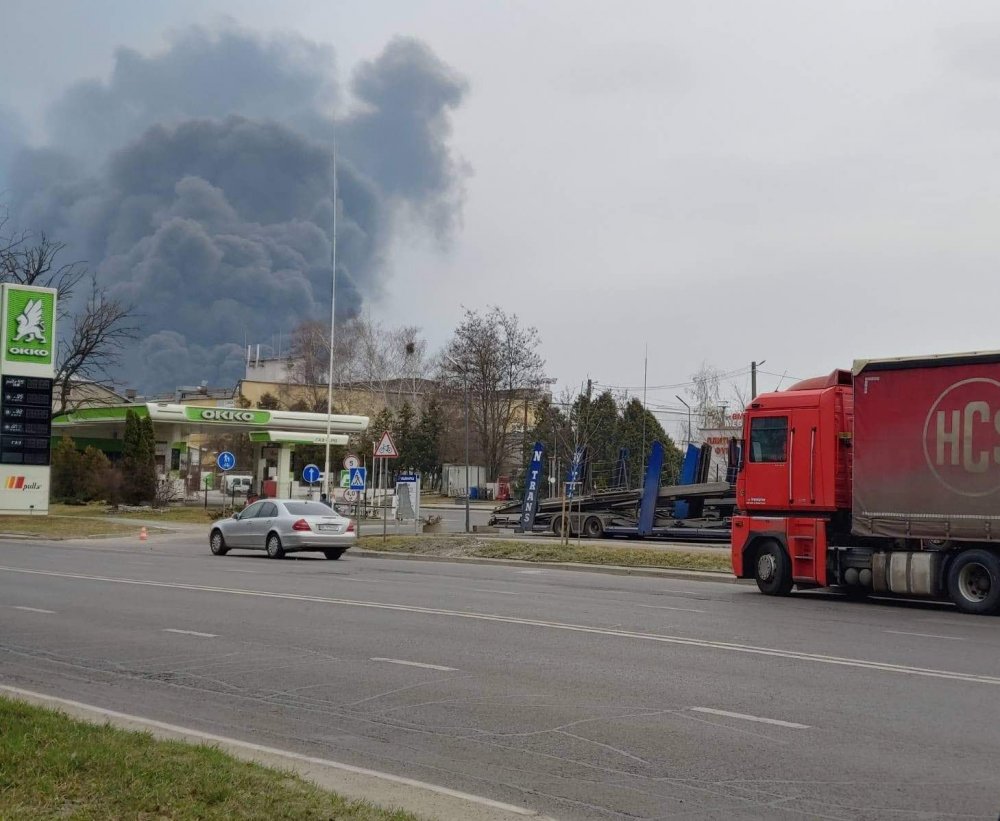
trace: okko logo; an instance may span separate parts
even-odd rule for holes
[[[223,410],[208,409],[201,412],[201,418],[205,420],[218,421],[228,421],[251,422],[255,421],[255,416],[253,412],[249,411]]]
[[[53,328],[54,294],[48,292],[21,290],[14,287],[8,287],[6,327],[6,352],[8,360],[46,364],[52,362],[51,343],[51,336]]]
[[[924,449],[927,462],[934,475],[941,483],[954,492],[966,496],[985,496],[1000,490],[1000,382],[986,378],[972,378],[955,383],[942,392],[930,409],[924,425]]]

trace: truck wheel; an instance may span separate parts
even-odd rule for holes
[[[563,520],[561,516],[555,516],[552,518],[551,525],[553,535],[562,536]]]
[[[600,518],[595,516],[587,518],[584,524],[584,537],[598,539],[603,536],[604,529],[603,524]]]
[[[766,595],[779,596],[785,596],[789,594],[793,584],[790,565],[787,555],[781,545],[774,541],[767,541],[760,546],[756,553],[754,568],[754,577],[760,591]]]
[[[991,552],[980,549],[970,549],[959,554],[953,562],[948,573],[948,592],[950,598],[962,612],[980,615],[988,615],[996,613],[1000,607],[1000,560]]]

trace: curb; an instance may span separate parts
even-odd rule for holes
[[[420,554],[372,550],[363,548],[355,548],[350,551],[350,555],[362,558],[381,559],[398,559],[405,560],[524,567],[599,573],[609,575],[636,576],[681,579],[722,583],[737,583],[742,581],[728,573],[720,571],[704,571],[650,567],[629,567],[613,565],[602,565],[578,563],[563,563],[476,557],[450,557]]]
[[[150,733],[154,738],[180,741],[217,748],[241,760],[290,771],[326,790],[333,791],[348,799],[375,803],[385,809],[400,807],[420,816],[448,821],[511,821],[526,818],[548,821],[554,820],[534,810],[403,777],[183,727],[6,685],[0,685],[0,694],[16,700],[54,710],[93,724],[109,724],[120,729]]]

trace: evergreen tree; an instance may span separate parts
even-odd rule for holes
[[[107,502],[109,473],[113,467],[105,454],[91,446],[87,446],[80,458],[81,467],[78,498],[82,501],[87,502],[103,500]]]
[[[72,502],[77,500],[82,476],[82,457],[69,436],[63,436],[52,450],[51,469],[52,497],[54,501]]]
[[[140,426],[141,457],[139,478],[143,501],[153,502],[156,497],[156,485],[157,481],[156,468],[156,442],[152,420],[147,416],[141,419]]]
[[[126,413],[121,464],[122,482],[122,498],[128,504],[135,504],[140,498],[137,477],[139,467],[141,444],[141,426],[139,418],[133,410],[129,409]]]
[[[441,449],[441,439],[444,426],[441,406],[436,398],[432,398],[426,406],[414,431],[412,449],[411,448],[413,466],[425,476],[433,476],[440,473],[442,464]]]
[[[643,469],[648,460],[648,454],[653,441],[658,441],[664,446],[665,452],[664,465],[661,477],[661,483],[675,483],[679,475],[682,456],[680,451],[672,440],[666,433],[654,415],[643,407],[640,399],[634,398],[627,402],[622,411],[621,426],[621,440],[623,445],[629,449],[629,478],[632,488],[640,485],[643,480]]]

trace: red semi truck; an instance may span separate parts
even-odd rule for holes
[[[838,586],[850,593],[950,599],[963,612],[988,615],[1000,611],[1000,352],[857,361],[852,369],[800,382],[786,391],[758,395],[746,410],[743,429],[743,452],[737,482],[737,512],[732,521],[732,564],[737,577],[755,579],[760,590],[767,595],[786,595],[793,589]]]

